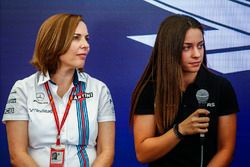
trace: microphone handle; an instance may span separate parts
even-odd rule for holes
[[[205,138],[205,134],[204,133],[200,133],[200,138],[202,143],[203,143]],[[207,115],[205,114],[200,114],[199,117],[205,117]]]

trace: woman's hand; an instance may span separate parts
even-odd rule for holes
[[[208,118],[209,111],[204,109],[198,109],[187,118],[182,122],[180,123],[178,129],[179,127],[179,132],[183,135],[190,135],[200,133],[206,133],[208,132],[209,120],[209,116]],[[201,115],[205,115],[203,116],[201,118]]]

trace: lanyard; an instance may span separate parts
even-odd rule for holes
[[[61,124],[59,126],[59,120],[57,112],[54,101],[53,97],[49,88],[49,85],[47,81],[45,84],[45,87],[49,98],[52,109],[56,124],[57,130],[57,136],[56,145],[60,145],[60,133],[63,126],[68,115],[71,104],[74,97],[73,93],[75,92],[76,88],[76,86],[73,87],[70,94],[64,114],[62,120]]]

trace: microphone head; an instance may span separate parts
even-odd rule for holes
[[[209,95],[208,91],[204,89],[199,89],[201,90],[198,90],[196,94],[196,98],[198,102],[200,108],[205,108],[207,104],[207,101],[209,97]],[[202,133],[201,132],[200,137],[202,144],[204,143],[205,136],[206,135]],[[205,115],[201,114],[200,114],[201,117]]]
[[[203,105],[206,104],[209,97],[209,95],[208,91],[204,89],[199,89],[201,90],[198,90],[196,94],[196,98],[198,102],[199,105]]]

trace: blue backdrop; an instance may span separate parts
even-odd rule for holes
[[[52,14],[65,12],[70,13],[82,14],[87,24],[90,35],[90,39],[91,51],[88,58],[85,70],[91,75],[103,81],[107,84],[111,91],[115,105],[117,121],[116,124],[116,149],[114,166],[119,167],[127,166],[136,167],[143,166],[136,161],[134,149],[132,132],[128,124],[130,104],[130,97],[133,90],[149,59],[150,54],[153,42],[160,23],[165,17],[174,13],[180,13],[190,15],[200,20],[206,29],[205,38],[208,51],[208,66],[230,80],[235,89],[238,99],[240,107],[240,111],[238,114],[238,121],[237,142],[235,156],[232,166],[249,166],[250,162],[249,155],[246,154],[250,147],[250,136],[248,128],[250,112],[249,99],[250,91],[249,87],[250,79],[250,22],[249,18],[250,14],[250,4],[249,0],[221,0],[199,1],[191,0],[187,1],[149,0],[110,0],[100,1],[96,0],[86,1],[55,0],[53,1],[45,0],[41,1],[25,0],[20,1],[10,0],[1,0],[0,55],[0,117],[2,117],[9,92],[15,81],[23,78],[35,72],[35,69],[28,63],[32,56],[37,32],[42,22]],[[0,166],[10,166],[8,149],[5,126],[1,123],[0,128]]]

